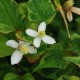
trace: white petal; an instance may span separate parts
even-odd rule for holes
[[[72,12],[77,14],[80,15],[80,8],[75,7],[71,7],[71,10]]]
[[[33,54],[37,53],[37,49],[35,47],[31,46],[29,46],[29,51],[27,51],[31,54]]]
[[[30,29],[27,29],[26,31],[27,35],[32,36],[30,37],[34,37],[38,36],[38,32],[34,30]]]
[[[23,56],[23,54],[19,51],[17,50],[12,54],[11,59],[11,63],[12,65],[17,64],[20,62]]]
[[[24,41],[20,41],[19,39],[19,45],[21,45],[25,42]]]
[[[17,48],[19,44],[17,44],[19,43],[14,40],[10,40],[6,42],[6,45],[12,47],[13,48]]]
[[[46,24],[47,23],[43,22],[39,25],[38,32],[43,31],[47,30],[46,29]]]
[[[42,39],[44,43],[51,44],[52,44],[56,43],[55,39],[47,35],[45,35]]]
[[[33,42],[34,46],[38,48],[39,46],[40,48],[41,38],[40,37],[36,37]]]
[[[71,11],[67,11],[67,17],[70,22],[71,20],[72,22],[73,18]]]
[[[28,46],[32,43],[27,42],[23,43],[27,46]]]
[[[31,43],[23,41],[19,41],[19,45],[23,45],[22,44],[29,46]]]

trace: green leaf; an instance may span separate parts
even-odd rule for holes
[[[70,80],[80,80],[80,78],[76,76],[70,76]]]
[[[7,58],[0,58],[0,80],[5,80],[3,79],[6,74],[10,72],[14,72],[15,74],[16,70],[15,67],[12,67],[11,64]]]
[[[5,75],[7,76],[4,77],[4,80],[21,80],[17,77],[19,76],[13,73],[9,73]],[[17,78],[19,79],[16,79]]]
[[[80,35],[76,33],[75,33],[71,35],[71,40],[76,40],[74,39],[79,38],[80,40]]]
[[[79,67],[80,67],[80,57],[65,57],[64,59],[67,61],[71,62],[75,64]]]
[[[65,54],[66,55],[64,50],[61,44],[56,44],[54,45],[50,48],[46,50],[45,54],[42,58],[40,62],[37,67],[33,70],[33,72],[39,70],[39,69],[48,68],[61,68],[61,69],[66,67],[66,63],[64,59]]]
[[[70,78],[70,76],[66,75],[62,75],[64,76],[61,76],[57,79],[60,80],[69,80]]]
[[[75,53],[75,54],[80,56],[80,35],[76,33],[74,33],[73,35],[72,33],[70,40],[71,38],[71,42],[69,48],[70,52]]]
[[[35,80],[32,75],[33,74],[27,73],[23,76],[20,76],[16,74],[12,73],[7,73],[4,78],[4,80]]]
[[[7,39],[1,34],[0,35],[0,58],[3,57],[5,57],[11,55],[13,53],[14,49],[11,48],[6,45],[6,43]]]
[[[30,73],[26,73],[23,77],[23,80],[35,80],[31,74]]]
[[[76,76],[74,76],[64,75],[59,78],[57,79],[60,80],[80,80],[80,78]]]
[[[37,53],[39,53],[35,55],[39,55],[37,56],[42,55],[44,54],[44,53],[47,49],[47,44],[43,43],[41,43],[41,46],[39,48]]]
[[[80,26],[80,18],[77,18],[76,21]]]
[[[46,23],[50,23],[53,19],[55,16],[55,10],[52,2],[50,1],[52,0],[29,0],[27,7],[28,11],[28,16],[29,20],[37,23],[42,23],[40,22],[45,21]]]
[[[67,32],[61,29],[60,31],[59,29],[59,42],[64,44],[65,47],[68,47],[69,43],[69,38],[68,40]]]
[[[57,74],[59,70],[60,69],[53,69],[51,68],[47,69],[48,68],[37,71],[40,75],[46,78],[51,78],[49,79],[57,80]]]
[[[16,30],[12,27],[9,27],[8,25],[0,23],[0,32],[5,33],[9,33],[13,31],[14,31]]]
[[[72,51],[78,55],[80,56],[80,39],[78,38],[77,38],[73,40],[72,43]]]
[[[0,32],[5,33],[7,33],[15,31],[17,26],[19,26],[19,24],[21,21],[20,16],[19,18],[19,14],[17,8],[17,3],[13,0],[0,0]]]

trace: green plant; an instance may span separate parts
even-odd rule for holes
[[[73,7],[73,5],[78,6],[80,1],[66,0],[68,1],[62,0],[31,0],[21,1],[19,4],[17,1],[13,0],[0,0],[0,76],[1,80],[80,80],[80,26],[80,16],[79,18],[80,12],[80,8]],[[74,13],[72,17],[72,12],[73,12],[79,15],[74,16],[75,15]],[[67,19],[66,17],[67,15]],[[11,60],[11,64],[10,62]]]

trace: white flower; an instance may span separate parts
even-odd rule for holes
[[[39,25],[38,32],[34,30],[30,29],[27,29],[26,31],[27,35],[32,36],[30,37],[35,37],[33,42],[34,46],[38,48],[39,46],[40,48],[41,39],[44,43],[48,44],[52,44],[56,43],[55,39],[47,35],[46,34],[45,32],[46,28],[46,24],[47,23],[43,22]]]
[[[14,40],[10,40],[6,42],[6,45],[16,49],[12,55],[11,58],[11,63],[12,65],[17,64],[20,62],[24,54],[29,54],[27,53],[33,54],[37,53],[36,47],[35,49],[33,46],[30,46],[30,43],[22,41],[19,41],[19,43]]]

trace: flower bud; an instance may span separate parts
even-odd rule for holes
[[[64,3],[63,8],[65,12],[69,11],[73,5],[74,3],[74,1],[72,0],[68,0],[68,1]]]

